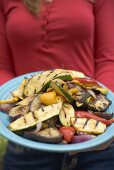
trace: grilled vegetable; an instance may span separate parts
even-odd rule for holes
[[[43,121],[42,129],[43,127],[44,129],[47,128],[52,127],[56,127],[57,124],[58,126],[58,119],[59,119],[58,115],[56,116],[55,116],[46,120],[47,121]]]
[[[109,106],[111,103],[112,102],[108,100],[104,95],[100,94],[101,95],[98,95],[96,99],[92,102],[88,103],[88,108],[91,110],[101,112],[105,111]]]
[[[64,96],[67,101],[72,104],[76,103],[75,102],[75,100],[69,95],[71,94],[68,94],[66,90],[62,87],[64,84],[65,83],[61,84],[60,85],[60,81],[59,83],[57,79],[54,81],[52,80],[50,84],[51,87],[55,90],[57,94]]]
[[[42,104],[49,105],[54,104],[56,99],[56,92],[54,91],[49,91],[51,92],[44,93],[40,95],[40,100]]]
[[[0,100],[0,104],[10,104],[15,103],[20,100],[19,99],[18,97],[12,97],[12,95],[9,99],[5,100]]]
[[[57,78],[65,81],[72,80],[72,73],[68,72],[70,73],[66,72],[66,70],[60,69],[56,69],[52,71],[47,77],[45,81],[42,86],[41,93],[43,90],[43,92],[47,90],[48,89],[50,85],[50,81],[54,79],[58,79]]]
[[[114,123],[114,118],[113,118],[109,120],[107,120],[103,118],[99,117],[95,115],[90,112],[82,111],[77,111],[75,112],[76,116],[76,117],[85,118],[94,119],[103,123],[108,126],[109,125],[113,123]]]
[[[10,122],[11,123],[18,119],[22,117],[24,115],[19,114],[13,117],[11,116],[9,116]]]
[[[67,74],[66,70],[58,69],[54,69],[56,70],[52,70],[41,72],[43,73],[38,74],[32,78],[31,79],[26,85],[24,89],[24,95],[27,96],[34,95],[32,94],[38,93],[44,91],[48,88],[50,84],[50,80],[54,79],[58,77],[61,79],[66,80],[71,80],[72,78],[70,74],[72,74],[72,72],[70,73],[69,71]]]
[[[17,89],[14,91],[12,93],[13,96],[19,98],[19,99],[23,99],[23,97],[24,89],[29,80],[30,79],[24,79],[18,88],[19,89]]]
[[[71,73],[72,77],[75,78],[84,78],[85,77],[84,73],[78,71],[70,70],[65,70],[69,73]]]
[[[10,103],[8,104],[0,104],[0,111],[2,111],[7,113],[17,104],[15,103]]]
[[[29,129],[35,127],[37,123],[37,119],[35,119],[33,114],[34,113],[30,112],[29,113],[20,118],[16,120],[7,127],[12,131],[23,131],[27,129]]]
[[[9,116],[13,118],[14,117],[19,115],[23,115],[22,116],[28,113],[29,111],[29,106],[28,105],[25,105],[21,106],[17,106],[13,108],[9,111]]]
[[[85,77],[83,73],[71,70],[57,69],[52,70],[44,71],[29,78],[25,78],[17,89],[13,91],[10,98],[6,100],[0,100],[0,110],[9,112],[9,116],[12,121],[8,127],[12,131],[16,133],[23,134],[27,138],[46,143],[62,143],[63,139],[67,143],[77,143],[91,139],[95,136],[87,134],[94,134],[98,135],[106,131],[106,126],[108,126],[114,122],[113,114],[104,113],[111,103],[112,102],[108,100],[106,95],[109,90],[100,86],[98,82],[90,78]]]
[[[61,73],[60,75],[56,76],[56,79],[60,79],[64,81],[71,81],[72,80],[72,76],[67,74],[68,73]]]
[[[101,94],[106,95],[108,93],[109,89],[100,87],[98,87],[94,90],[100,92]]]
[[[106,129],[106,125],[103,123],[94,119],[80,118],[75,119],[77,118],[71,118],[71,122],[73,126],[74,128],[75,126],[76,131],[85,132],[85,133],[94,134],[99,134],[103,133]]]
[[[67,73],[62,74],[64,73],[60,74],[58,76],[58,74],[52,78],[50,79],[60,79],[65,81],[69,81],[72,80],[72,76],[71,75],[67,75]],[[43,86],[41,90],[41,92],[45,92],[50,86],[50,82],[51,80],[44,85]]]
[[[48,119],[57,115],[59,115],[60,112],[62,107],[62,102],[59,103],[47,106],[42,106],[39,110],[34,112],[34,115],[37,120],[38,118],[38,121],[44,121]]]
[[[83,88],[90,89],[94,89],[98,87],[100,87],[100,86],[97,82],[96,80],[88,78],[74,78],[73,81],[74,82],[79,85],[83,87]]]
[[[59,131],[63,134],[64,139],[67,143],[71,142],[73,137],[75,133],[75,128],[71,127],[63,126],[60,128],[59,127]]]
[[[91,140],[95,138],[97,136],[93,135],[83,134],[85,135],[79,135],[73,136],[71,144],[72,142],[72,144],[79,143]]]
[[[99,117],[109,120],[112,118],[113,118],[113,113],[100,112],[95,112],[91,113]]]
[[[30,96],[25,98],[16,104],[17,105],[21,106],[25,105],[29,105],[35,97],[37,95],[32,95],[34,96]]]
[[[22,131],[26,129],[28,129],[35,126],[38,122],[41,122],[46,120],[57,115],[59,115],[60,111],[62,107],[62,103],[61,102],[53,105],[41,107],[39,110],[32,113],[33,112],[30,112],[26,114],[22,117],[16,120],[12,123],[10,124],[8,128],[12,131],[20,131],[20,130]]]
[[[70,118],[75,116],[75,111],[72,105],[68,103],[64,103],[60,112],[59,117],[60,121],[62,124],[62,125],[66,126],[70,126],[71,124]]]
[[[90,102],[92,98],[90,93],[86,91],[81,92],[79,94],[79,92],[74,96],[73,97],[76,101],[76,106],[79,108],[88,110],[87,109],[88,107],[87,106],[89,102],[89,100]]]
[[[34,94],[39,92],[42,88],[42,86],[45,81],[45,80],[47,77],[51,72],[52,71],[45,71],[47,72],[43,72],[39,74],[37,74],[37,75],[32,77],[31,79],[26,85],[24,89],[24,95],[26,96],[30,96]]]
[[[32,112],[36,111],[40,108],[41,104],[41,102],[39,98],[40,98],[40,95],[36,95],[33,100],[30,104],[30,111]]]
[[[63,138],[63,135],[59,132],[60,131],[55,128],[48,128],[37,132],[24,132],[24,137],[37,141],[45,143],[54,143],[52,144],[56,143],[54,144],[62,142]]]

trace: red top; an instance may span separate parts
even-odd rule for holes
[[[40,16],[36,17],[27,10],[23,3],[23,0],[0,0],[0,76],[0,84],[14,77],[25,73],[30,72],[41,70],[46,70],[52,68],[58,68],[73,69],[78,70],[83,72],[87,75],[92,77],[105,84],[114,91],[114,11],[114,0],[96,0],[96,3],[93,3],[88,0],[55,0],[51,3],[47,3],[43,4]]]

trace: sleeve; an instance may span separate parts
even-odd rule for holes
[[[13,69],[13,64],[10,51],[6,37],[5,28],[5,17],[3,13],[1,1],[0,2],[0,85],[7,81],[15,76]]]
[[[95,9],[95,77],[98,81],[102,83],[112,90],[114,93],[114,0],[96,0]]]

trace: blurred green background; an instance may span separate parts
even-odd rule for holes
[[[8,139],[6,139],[0,135],[0,161],[2,161],[4,155],[7,147],[7,142],[8,144],[7,140]]]

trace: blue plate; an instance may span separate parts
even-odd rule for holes
[[[7,127],[10,124],[8,115],[2,112],[0,112],[0,134],[1,134],[9,140],[17,144],[30,148],[38,150],[54,152],[62,152],[81,151],[85,151],[89,149],[92,149],[108,141],[114,137],[114,123],[107,128],[106,132],[102,134],[97,136],[96,138],[89,141],[77,144],[70,144],[66,145],[60,144],[49,144],[37,142],[23,138],[10,131]],[[25,76],[26,77],[32,77],[30,76],[37,73],[35,72],[36,73],[31,73],[20,76],[9,81],[0,87],[0,99],[5,99],[9,97],[10,96],[10,92],[15,90],[19,85]],[[107,95],[107,98],[112,101],[112,103],[108,109],[107,112],[111,112],[110,113],[114,112],[114,96],[113,92],[109,91]]]

